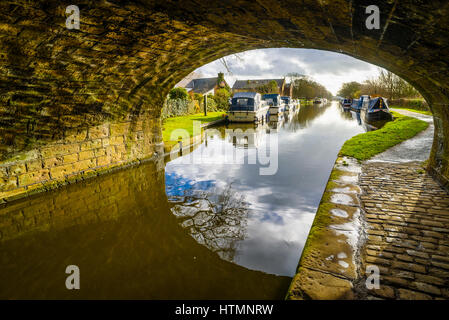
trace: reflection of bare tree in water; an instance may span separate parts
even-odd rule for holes
[[[244,201],[244,197],[231,189],[232,184],[230,184],[223,190],[216,188],[206,191],[197,191],[191,200],[174,206],[171,211],[181,220],[181,226],[189,230],[193,238],[199,243],[205,246],[216,253],[222,258],[229,261],[234,259],[239,240],[245,239],[248,213],[248,204]]]

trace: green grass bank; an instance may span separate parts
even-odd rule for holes
[[[420,132],[426,129],[430,125],[426,122],[412,117],[405,116],[393,111],[394,121],[389,122],[383,127],[381,129],[357,135],[346,141],[340,151],[339,156],[343,156],[352,157],[360,161],[366,160],[402,142],[413,137]]]
[[[176,129],[185,129],[189,134],[192,138],[193,132],[193,121],[199,121],[203,124],[209,123],[223,118],[225,112],[208,112],[208,115],[206,116],[202,113],[195,114],[191,115],[183,116],[168,118],[164,121],[163,126],[163,140],[166,145],[173,144],[177,142],[177,137],[175,140],[171,140],[172,132]]]

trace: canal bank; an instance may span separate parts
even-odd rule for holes
[[[297,273],[293,279],[287,295],[287,299],[320,299],[324,300],[347,299],[355,299],[353,289],[355,281],[360,278],[360,249],[364,240],[364,219],[359,198],[361,191],[359,184],[359,175],[361,171],[361,166],[355,159],[339,157],[336,161],[331,173],[320,203],[312,226],[299,262]]]
[[[353,159],[338,158],[332,171],[299,263],[298,271],[292,282],[287,295],[287,299],[430,299],[449,298],[447,287],[449,277],[449,228],[449,197],[447,192],[425,172],[420,161],[429,154],[432,141],[427,138],[433,134],[433,124],[414,137],[378,155],[371,160],[359,163]],[[380,287],[369,290],[365,283],[367,278],[375,268],[380,274]],[[407,115],[421,118],[424,116],[400,110]],[[410,146],[414,146],[418,149],[414,154],[410,152]]]

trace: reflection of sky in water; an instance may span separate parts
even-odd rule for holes
[[[192,190],[198,191],[196,190],[204,191],[209,189],[215,186],[215,181],[210,180],[204,181],[195,181],[189,178],[180,175],[175,172],[166,172],[165,175],[166,191],[167,197],[168,195],[169,200],[174,197],[184,196],[188,194],[190,195]]]
[[[253,146],[246,149],[236,148],[232,143],[232,139],[223,140],[219,134],[207,140],[207,148],[204,143],[190,154],[172,161],[166,165],[166,188],[168,197],[192,196],[192,192],[210,190],[218,194],[229,186],[233,192],[244,197],[244,204],[248,206],[248,215],[241,215],[246,219],[243,239],[238,241],[232,260],[236,263],[245,267],[270,273],[290,276],[294,273],[323,191],[338,152],[345,140],[363,131],[356,121],[345,119],[335,103],[329,108],[314,106],[304,107],[290,123],[283,124],[276,130],[272,130],[270,134],[276,134],[278,139],[278,169],[275,175],[267,176],[259,175],[259,164],[248,164],[247,159],[266,147],[267,126],[260,127],[255,134],[263,136],[258,138],[257,149]],[[244,164],[225,164],[223,153],[230,154],[238,149],[242,152],[236,156]],[[191,165],[191,159],[202,155],[202,162]]]

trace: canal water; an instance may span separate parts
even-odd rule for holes
[[[107,298],[140,299],[283,299],[293,276],[323,191],[338,152],[345,140],[365,130],[351,114],[343,112],[335,102],[331,104],[303,106],[300,110],[283,121],[256,126],[233,125],[208,128],[201,144],[189,153],[164,163],[149,163],[68,186],[0,208],[0,298]],[[80,290],[66,290],[66,269],[68,265],[77,265],[80,271]]]

